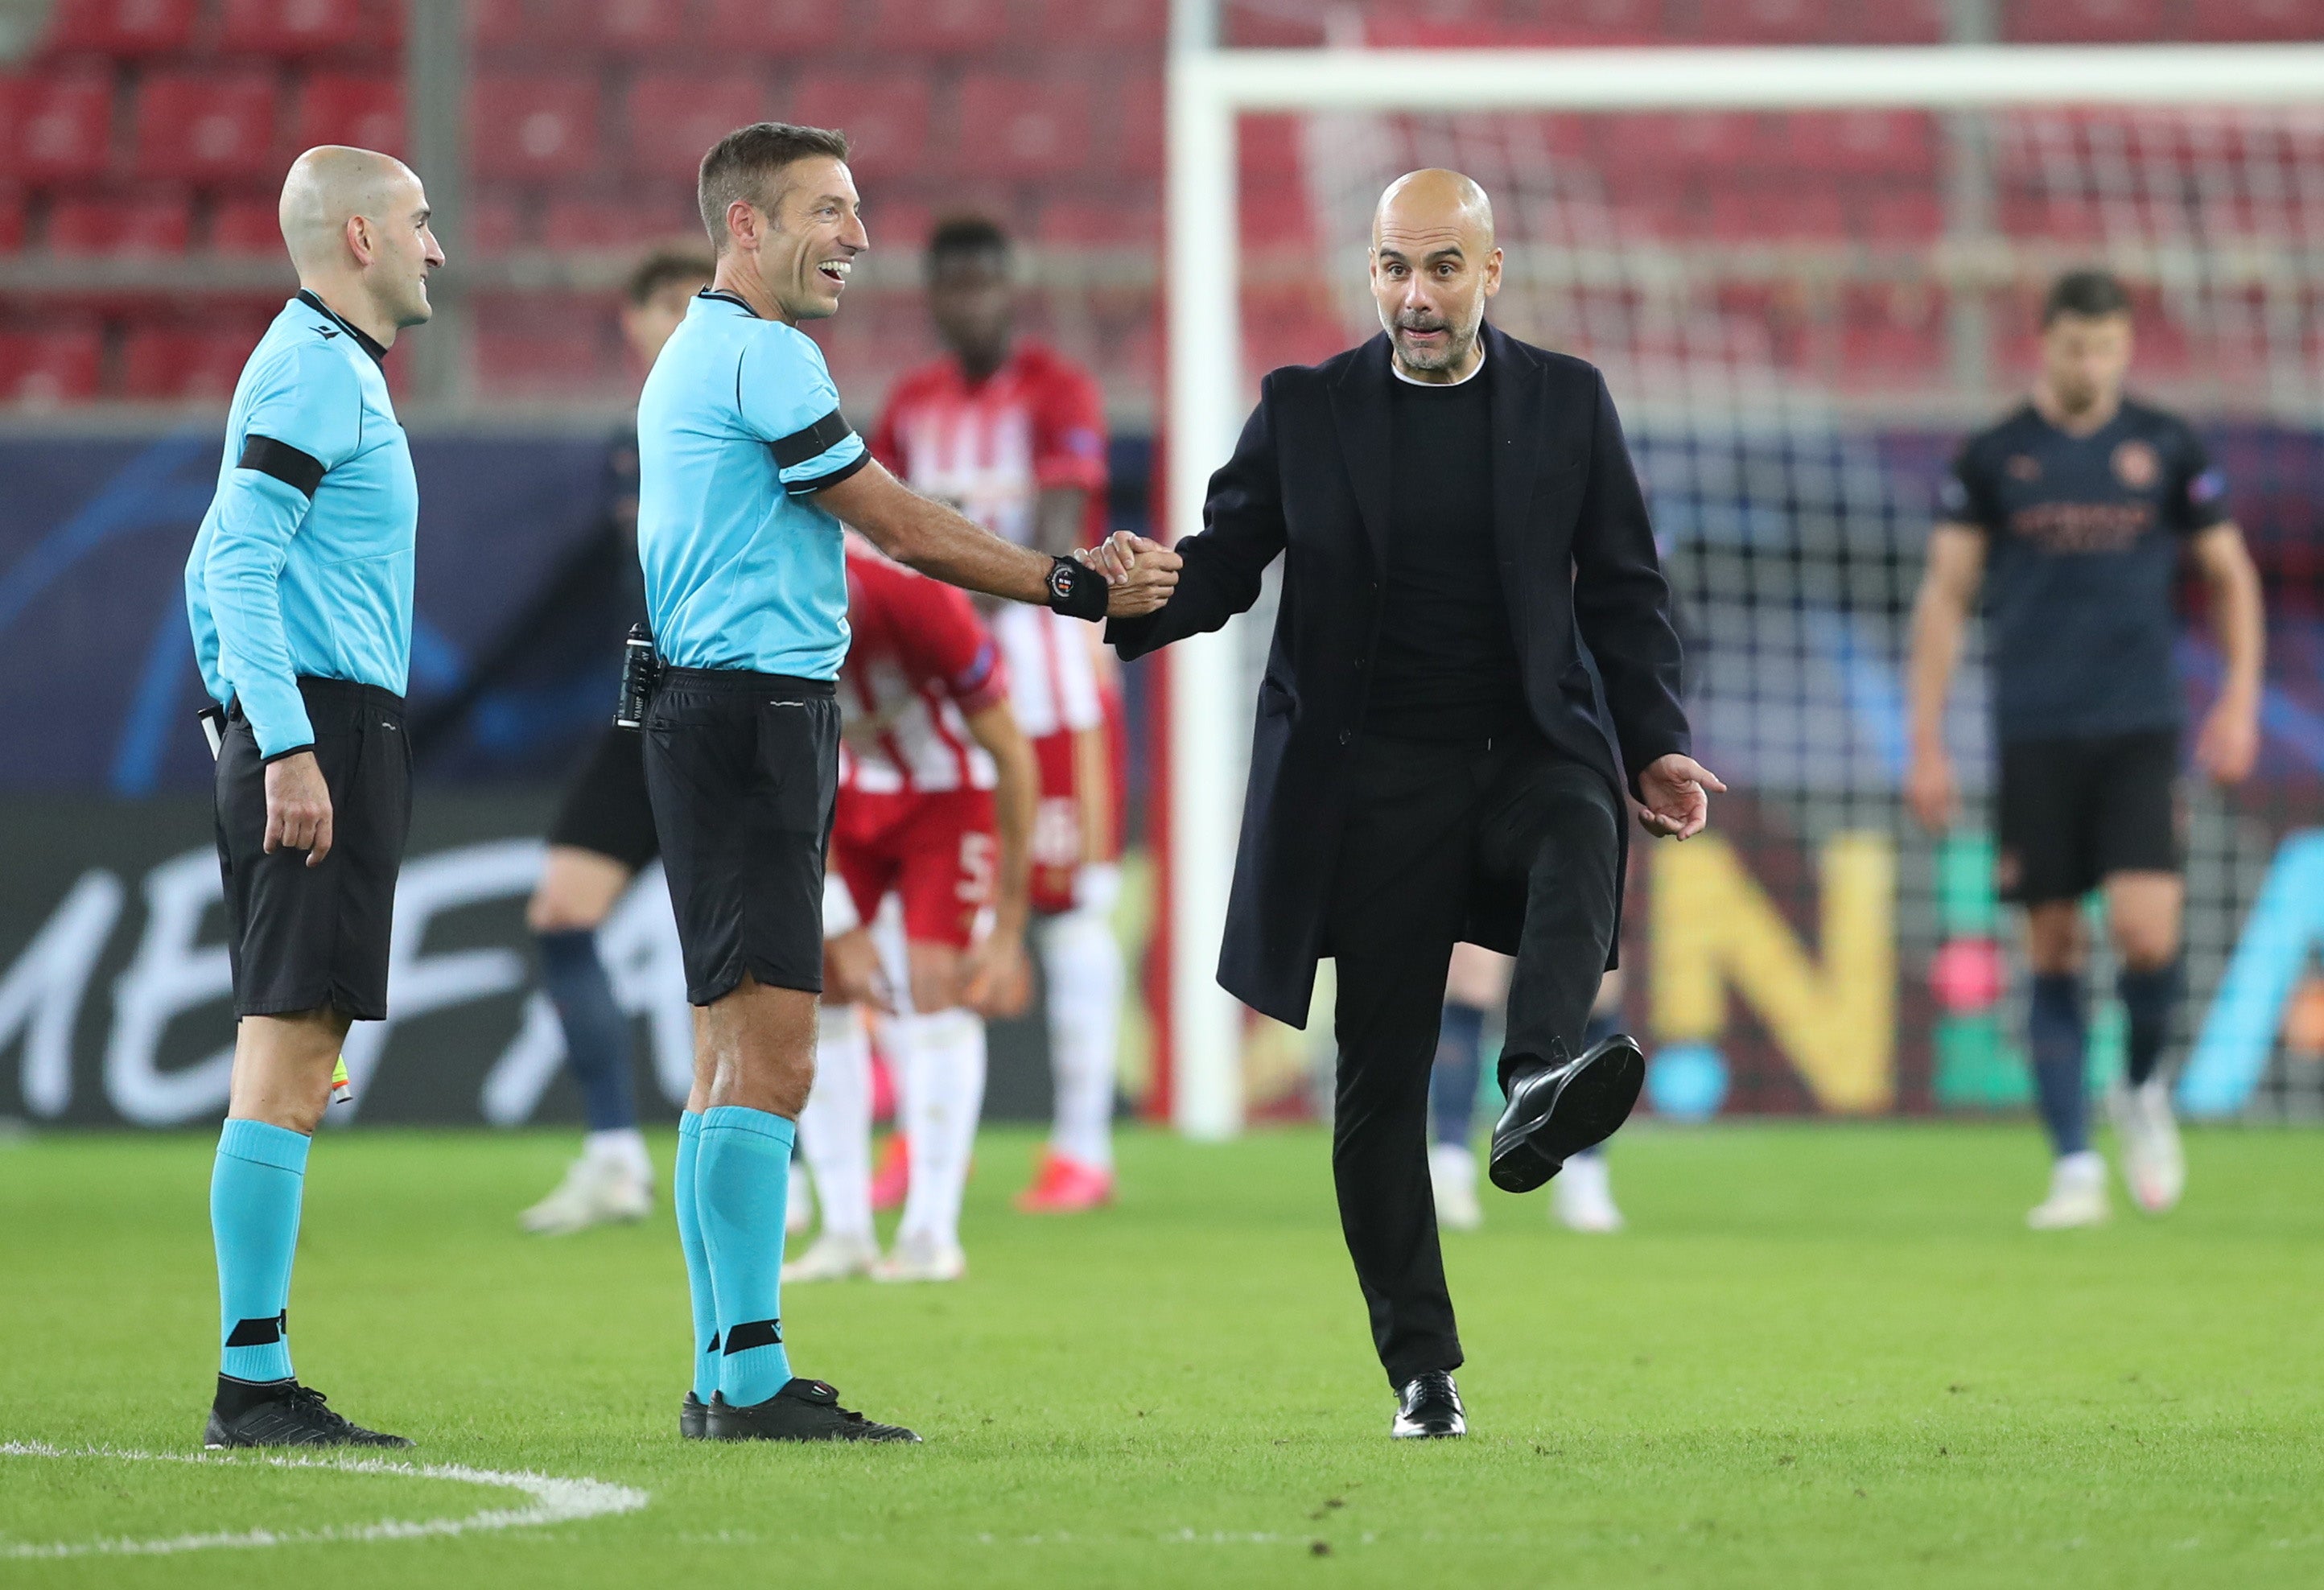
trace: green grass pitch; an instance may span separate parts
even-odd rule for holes
[[[453,1537],[334,1539],[161,1556],[24,1557],[23,1547],[458,1519],[524,1499],[455,1479],[213,1461],[0,1455],[0,1585],[113,1586],[839,1585],[2324,1585],[2324,1141],[2288,1130],[2195,1134],[2189,1203],[2171,1220],[2037,1236],[2020,1226],[2043,1172],[2030,1126],[1798,1126],[1628,1133],[1613,1162],[1631,1232],[1590,1239],[1551,1229],[1541,1199],[1491,1197],[1484,1232],[1448,1238],[1474,1433],[1465,1443],[1390,1444],[1388,1406],[1332,1214],[1324,1138],[1311,1130],[1256,1135],[1222,1148],[1130,1135],[1120,1207],[1095,1218],[1036,1221],[1007,1211],[1034,1144],[1021,1133],[988,1135],[971,1197],[971,1279],[951,1287],[802,1286],[784,1300],[795,1361],[876,1416],[908,1420],[927,1437],[919,1449],[811,1450],[683,1445],[673,1429],[685,1369],[683,1276],[669,1219],[555,1241],[521,1236],[513,1215],[555,1179],[567,1135],[328,1135],[314,1155],[291,1318],[299,1370],[354,1416],[418,1438],[413,1461],[613,1482],[650,1496],[631,1513]],[[194,1447],[213,1369],[216,1319],[205,1212],[208,1138],[42,1137],[0,1153],[0,1441],[184,1455]]]

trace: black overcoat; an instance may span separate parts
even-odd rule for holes
[[[1390,343],[1385,333],[1319,365],[1273,371],[1231,460],[1211,478],[1202,532],[1178,544],[1185,564],[1175,594],[1157,613],[1110,622],[1106,638],[1129,659],[1186,636],[1213,630],[1254,604],[1267,565],[1286,553],[1274,639],[1259,694],[1244,814],[1217,979],[1245,1005],[1297,1027],[1305,1025],[1339,849],[1354,742],[1364,721],[1387,562],[1390,492]],[[1484,332],[1492,384],[1494,533],[1530,714],[1553,744],[1621,785],[1622,774],[1691,747],[1680,692],[1681,649],[1642,495],[1603,377],[1589,363],[1522,344],[1488,326]],[[1513,953],[1524,918],[1523,878],[1480,886],[1462,938]],[[1585,642],[1602,681],[1607,723],[1582,656]]]

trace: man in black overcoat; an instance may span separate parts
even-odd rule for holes
[[[1380,1358],[1398,1398],[1395,1436],[1461,1435],[1466,1420],[1451,1373],[1463,1362],[1442,1264],[1426,1160],[1426,1094],[1450,951],[1462,939],[1516,955],[1499,1079],[1509,1101],[1494,1132],[1489,1175],[1505,1190],[1530,1191],[1625,1120],[1644,1080],[1643,1055],[1627,1035],[1576,1054],[1600,972],[1614,962],[1628,803],[1648,832],[1683,840],[1701,831],[1718,780],[1693,760],[1680,694],[1681,651],[1646,509],[1604,379],[1586,362],[1526,345],[1483,322],[1503,268],[1486,195],[1457,172],[1424,170],[1389,186],[1375,216],[1370,268],[1384,334],[1318,366],[1271,372],[1231,460],[1211,479],[1203,532],[1184,541],[1176,592],[1157,613],[1110,623],[1108,638],[1126,659],[1220,626],[1254,603],[1267,565],[1286,556],[1278,617],[1257,708],[1247,800],[1218,979],[1245,1004],[1296,1026],[1306,1022],[1317,960],[1336,958],[1338,1067],[1333,1158],[1339,1208]]]

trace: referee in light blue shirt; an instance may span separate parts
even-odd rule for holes
[[[428,274],[443,262],[420,182],[401,161],[367,151],[326,145],[294,162],[281,197],[280,221],[302,284],[250,356],[233,398],[217,490],[185,567],[189,616],[204,685],[217,704],[217,831],[238,1025],[229,1106],[214,1169],[210,1208],[221,1294],[222,1364],[204,1446],[410,1446],[347,1421],[293,1377],[287,1337],[287,1302],[309,1142],[330,1097],[332,1071],[351,1020],[384,1018],[392,910],[409,818],[410,765],[401,719],[410,650],[418,496],[409,449],[390,400],[382,364],[399,331],[429,319]]]
[[[721,1439],[917,1440],[910,1431],[842,1410],[831,1386],[791,1375],[777,1306],[789,1153],[813,1074],[825,852],[835,799],[839,716],[833,685],[848,646],[842,520],[906,565],[952,584],[1093,620],[1158,608],[1175,583],[1176,555],[1124,535],[1084,561],[1052,558],[1001,540],[898,483],[872,460],[847,421],[819,350],[797,324],[836,314],[854,261],[869,245],[840,133],[761,123],[729,133],[702,161],[697,197],[717,257],[716,276],[659,355],[641,400],[639,547],[664,676],[644,721],[646,778],[698,1020],[696,1080],[684,1117],[673,1188],[695,1317],[694,1383],[681,1406],[681,1433]]]

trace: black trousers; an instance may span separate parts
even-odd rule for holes
[[[1328,914],[1326,951],[1336,958],[1338,1048],[1333,1168],[1342,1228],[1369,1311],[1377,1349],[1392,1385],[1463,1362],[1440,1253],[1426,1148],[1427,1096],[1451,950],[1467,917],[1472,887],[1497,882],[1526,889],[1525,924],[1510,988],[1502,1070],[1578,1048],[1616,928],[1620,809],[1615,792],[1599,772],[1566,758],[1530,731],[1488,744],[1424,743],[1367,736],[1358,744],[1349,815]]]

